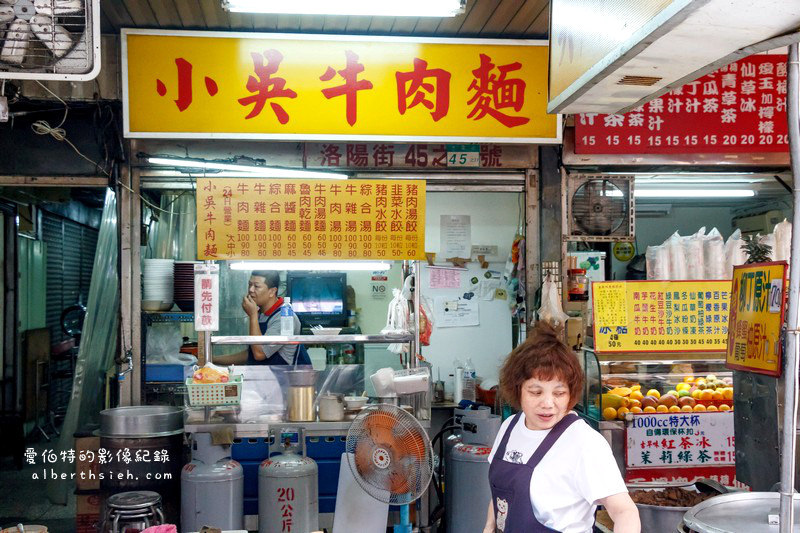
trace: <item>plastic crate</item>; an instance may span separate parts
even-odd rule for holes
[[[241,400],[242,380],[242,375],[230,375],[228,382],[223,383],[197,384],[193,383],[192,376],[186,379],[186,387],[190,405],[194,407],[201,406],[210,406],[239,405]]]

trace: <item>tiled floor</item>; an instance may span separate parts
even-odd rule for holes
[[[26,463],[22,470],[17,470],[11,457],[3,456],[0,460],[0,529],[22,523],[48,526],[49,533],[69,533],[75,531],[75,510],[74,481],[66,481],[68,497],[65,505],[54,505],[48,500],[46,492],[47,481],[33,479],[34,472],[41,478],[42,464],[30,465]],[[45,449],[53,449],[55,442],[48,443],[44,442],[30,445],[39,453]]]

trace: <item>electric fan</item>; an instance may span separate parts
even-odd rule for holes
[[[394,533],[411,532],[407,506],[416,500],[425,492],[431,481],[433,469],[433,456],[430,441],[424,429],[412,415],[397,407],[385,404],[379,404],[364,408],[353,422],[348,432],[345,455],[355,481],[366,494],[385,504],[400,505],[400,523],[394,526]],[[361,529],[359,533],[373,533]],[[383,533],[383,529],[374,532]]]

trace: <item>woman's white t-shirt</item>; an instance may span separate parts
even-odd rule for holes
[[[531,478],[530,499],[535,516],[541,524],[563,533],[586,533],[592,531],[598,499],[628,491],[608,443],[602,436],[581,419],[570,425],[534,470]],[[530,430],[525,425],[525,416],[523,412],[509,437],[503,459],[508,462],[523,464],[528,461],[550,430]],[[490,463],[513,417],[502,424],[489,456]]]

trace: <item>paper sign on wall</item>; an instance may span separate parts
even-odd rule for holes
[[[195,331],[217,331],[219,328],[219,308],[220,304],[219,293],[219,266],[215,264],[195,264],[194,269],[195,274],[194,279]]]
[[[440,215],[440,255],[443,259],[456,258],[469,258],[471,251],[471,221],[469,215]]]
[[[475,300],[458,297],[436,297],[434,303],[434,314],[436,327],[464,327],[477,326],[480,324],[479,315],[479,306],[477,301]]]
[[[461,289],[461,269],[431,267],[433,268],[429,268],[429,288],[434,289]]]

